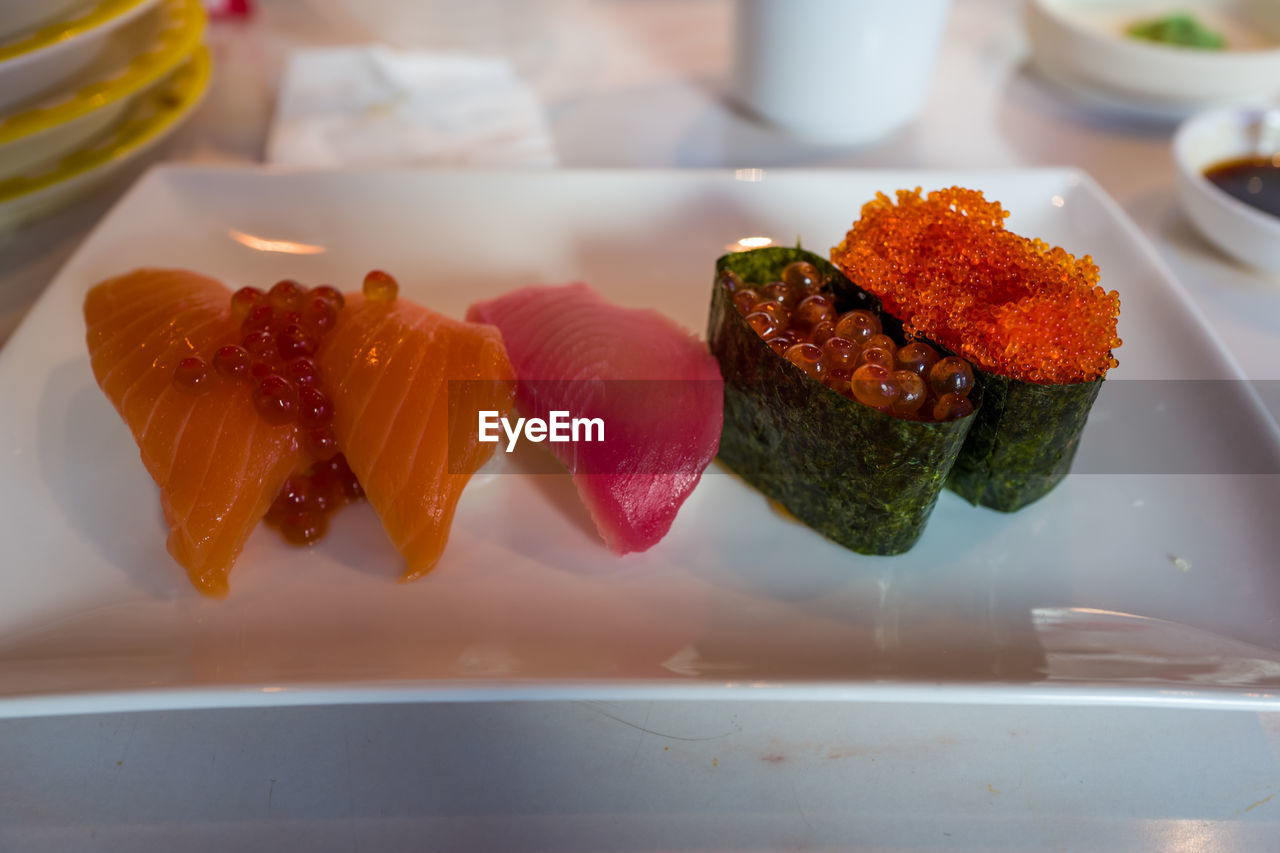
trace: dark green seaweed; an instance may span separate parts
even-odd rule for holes
[[[976,415],[942,423],[905,420],[872,409],[830,390],[775,353],[740,316],[717,276],[726,267],[754,285],[777,280],[786,264],[803,259],[819,267],[831,282],[839,311],[863,308],[881,313],[879,301],[852,285],[825,259],[800,249],[773,247],[723,256],[716,263],[717,280],[713,288],[708,334],[711,351],[718,358],[725,383],[724,425],[718,454],[722,461],[760,491],[781,503],[798,519],[843,546],[862,553],[890,555],[908,551],[919,538]],[[974,400],[980,413],[984,402],[980,387]]]
[[[1004,512],[1013,512],[1047,494],[1068,474],[1089,413],[1104,380],[1069,384],[1041,385],[998,376],[974,369],[984,391],[983,406],[947,482],[947,487],[971,502]]]
[[[972,503],[1005,512],[1013,512],[1045,496],[1065,477],[1071,467],[1088,414],[1099,392],[1102,379],[1090,382],[1044,385],[999,376],[974,367],[974,373],[982,392],[982,405],[945,485]],[[901,320],[879,309],[885,332],[898,340],[904,339]],[[842,288],[850,288],[853,297],[873,300],[880,309],[879,300],[842,277],[834,281],[838,299]],[[920,338],[944,354],[956,354],[926,338]]]

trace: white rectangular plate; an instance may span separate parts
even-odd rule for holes
[[[971,173],[789,172],[448,172],[281,174],[250,170],[170,168],[149,173],[77,252],[0,357],[0,715],[232,704],[470,698],[602,698],[767,696],[938,701],[1197,704],[1215,707],[1280,707],[1280,603],[1277,432],[1132,225],[1091,180],[1066,170]],[[232,576],[229,600],[203,600],[165,552],[158,498],[127,430],[93,381],[83,343],[82,295],[100,279],[143,265],[189,267],[238,285],[268,286],[283,276],[354,289],[368,268],[392,270],[407,296],[456,317],[472,302],[530,283],[584,279],[621,304],[656,307],[696,332],[704,329],[714,259],[742,237],[764,236],[826,253],[876,191],[958,184],[980,188],[1014,212],[1009,227],[1093,256],[1122,299],[1120,366],[1112,379],[1165,380],[1170,396],[1185,396],[1185,379],[1221,380],[1237,418],[1229,439],[1207,422],[1165,417],[1158,399],[1147,418],[1095,409],[1081,455],[1121,460],[1109,473],[1075,473],[1044,500],[1010,516],[976,508],[945,492],[920,543],[907,555],[880,559],[850,553],[775,512],[761,495],[713,464],[664,541],[645,554],[618,558],[604,550],[566,476],[487,472],[466,489],[444,558],[432,574],[411,586],[395,583],[399,561],[367,505],[342,510],[325,540],[311,550],[288,548],[270,529],[256,531]],[[1143,473],[1123,463],[1162,442],[1179,441],[1187,459],[1217,459],[1225,447],[1259,462],[1258,474],[1211,462],[1198,473]]]

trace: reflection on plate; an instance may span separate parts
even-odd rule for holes
[[[48,212],[90,190],[144,153],[171,133],[196,106],[208,85],[210,70],[210,61],[207,49],[201,47],[186,65],[130,106],[122,120],[88,146],[63,157],[41,171],[0,181],[0,228],[14,226]]]
[[[1280,478],[1221,466],[1140,469],[1132,464],[1158,438],[1176,442],[1177,459],[1211,460],[1225,446],[1280,471],[1280,441],[1159,261],[1114,203],[1078,172],[1055,170],[983,173],[764,171],[739,181],[732,172],[458,172],[279,173],[236,169],[165,168],[146,177],[79,249],[0,356],[0,514],[17,534],[0,540],[0,715],[206,705],[458,698],[763,697],[1280,707],[1280,578],[1272,568],[1280,537],[1267,509],[1280,501]],[[980,509],[944,493],[920,543],[906,555],[883,559],[852,554],[772,511],[764,498],[718,466],[709,469],[665,540],[644,554],[615,558],[600,544],[565,475],[539,474],[540,456],[503,457],[463,493],[446,555],[433,573],[411,585],[396,584],[399,560],[367,506],[344,508],[319,546],[298,551],[261,528],[249,541],[224,602],[201,599],[167,555],[157,497],[134,443],[90,375],[79,310],[87,288],[103,277],[145,264],[193,267],[238,286],[293,278],[353,287],[370,267],[393,271],[410,297],[456,317],[472,302],[530,282],[584,279],[621,304],[656,307],[693,331],[704,328],[714,258],[745,235],[829,248],[875,191],[955,185],[976,186],[1014,211],[1009,227],[1093,257],[1123,299],[1121,365],[1105,383],[1122,402],[1130,379],[1149,395],[1132,418],[1100,405],[1085,432],[1080,459],[1119,461],[1079,471],[1043,500],[1011,516]],[[1237,415],[1228,439],[1211,425],[1165,430],[1166,395],[1186,395],[1189,379],[1208,380]]]

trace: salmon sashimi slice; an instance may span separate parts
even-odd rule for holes
[[[453,320],[401,298],[386,303],[351,293],[317,360],[320,375],[334,401],[333,424],[338,443],[389,537],[407,562],[402,580],[417,578],[434,568],[445,548],[457,503],[472,474],[490,458],[496,445],[478,441],[478,411],[509,412],[513,404],[514,376],[500,334],[493,327]]]
[[[470,307],[466,318],[499,327],[518,377],[516,403],[522,415],[547,421],[557,411],[601,424],[598,432],[585,431],[574,440],[547,444],[554,455],[567,468],[606,545],[617,554],[647,550],[663,538],[718,449],[723,419],[723,383],[718,364],[703,343],[656,311],[630,309],[611,304],[583,282],[561,286],[531,286]]]
[[[207,358],[217,347],[239,339],[240,324],[230,316],[230,291],[216,280],[183,270],[141,269],[101,283],[90,290],[84,304],[88,348],[94,377],[132,431],[145,467],[160,488],[163,512],[170,529],[166,547],[200,592],[221,598],[228,592],[228,575],[247,539],[290,474],[305,462],[293,425],[271,425],[258,415],[247,384],[218,382],[196,394],[176,386],[173,377],[179,360],[195,354]]]

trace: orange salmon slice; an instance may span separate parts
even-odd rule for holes
[[[479,410],[510,412],[514,394],[514,374],[498,329],[491,326],[457,321],[401,298],[388,303],[366,299],[362,294],[348,294],[346,306],[316,359],[320,375],[334,403],[334,428],[339,445],[392,542],[407,562],[402,580],[412,580],[430,571],[442,556],[460,495],[474,472],[490,458],[496,445],[479,441],[477,423]]]
[[[132,432],[145,467],[159,486],[164,517],[169,526],[168,550],[200,592],[220,598],[228,592],[228,574],[253,529],[266,513],[287,477],[305,461],[292,425],[270,425],[258,415],[246,383],[213,382],[210,390],[194,393],[173,385],[174,370],[181,359],[197,354],[208,361],[219,345],[239,341],[239,324],[230,317],[229,290],[218,281],[188,271],[143,269],[98,284],[88,293],[84,306],[88,348],[94,376]]]

